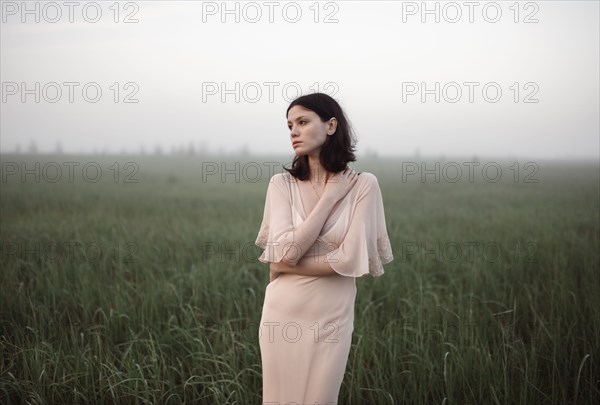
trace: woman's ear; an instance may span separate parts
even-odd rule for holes
[[[337,126],[337,119],[334,117],[332,117],[329,121],[327,132],[328,135],[332,135],[336,132]]]

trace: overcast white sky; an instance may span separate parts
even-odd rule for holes
[[[245,146],[253,153],[292,153],[284,111],[300,86],[302,92],[322,91],[333,95],[345,109],[358,135],[358,152],[377,151],[382,156],[414,154],[417,149],[424,156],[484,156],[536,158],[599,158],[599,37],[599,1],[547,1],[525,2],[476,2],[472,9],[463,2],[427,2],[428,9],[438,8],[440,21],[436,23],[434,14],[423,14],[422,2],[384,1],[286,2],[228,2],[227,8],[240,12],[224,15],[222,2],[184,1],[180,2],[152,1],[120,2],[117,24],[113,2],[98,2],[102,13],[95,24],[96,12],[93,2],[78,2],[69,21],[69,8],[62,2],[27,2],[27,7],[40,13],[23,14],[22,2],[2,2],[0,73],[2,84],[0,149],[4,152],[23,150],[34,140],[40,151],[53,151],[59,141],[65,152],[120,151],[152,151],[159,144],[166,152],[173,146],[203,145],[212,151],[235,151]],[[433,93],[421,101],[422,83],[432,90],[438,82],[440,87],[438,104]],[[96,103],[84,100],[82,89],[85,84],[91,101],[99,87],[103,94]],[[464,82],[475,82],[473,102],[469,102],[469,86]],[[69,81],[75,83],[72,104],[69,100]],[[39,83],[40,103],[35,103],[35,82]],[[498,88],[503,93],[497,102],[492,102]],[[130,94],[138,103],[122,102]],[[127,14],[138,23],[123,23]],[[115,81],[121,89],[115,103]],[[458,87],[463,95],[453,103]],[[221,101],[225,89],[234,91]],[[481,93],[487,83],[487,100]]]

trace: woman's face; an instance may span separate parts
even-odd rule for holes
[[[290,130],[290,140],[292,143],[292,147],[297,155],[310,155],[314,157],[318,157],[321,147],[326,140],[328,135],[331,135],[336,131],[337,120],[333,117],[328,121],[324,123],[316,113],[303,107],[297,105],[288,110],[288,127]],[[300,143],[294,144],[296,142]]]

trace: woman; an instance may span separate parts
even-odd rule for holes
[[[356,160],[348,121],[338,103],[325,93],[303,95],[292,102],[286,112],[292,145],[296,155],[291,168],[272,177],[268,186],[262,224],[255,244],[265,250],[258,260],[270,264],[270,281],[266,289],[259,334],[259,341],[263,371],[263,404],[336,404],[350,350],[353,328],[356,289],[355,278],[365,275],[380,276],[383,272],[383,265],[394,260],[386,228],[382,199],[376,176],[367,172],[357,173],[347,167],[347,163]]]

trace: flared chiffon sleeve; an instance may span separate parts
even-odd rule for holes
[[[283,173],[279,173],[272,176],[269,182],[266,195],[263,218],[261,225],[255,244],[265,250],[258,260],[264,263],[275,262],[279,262],[293,245],[294,230],[292,216],[292,206],[291,195],[288,182],[284,177]]]
[[[387,231],[382,197],[377,178],[371,173],[365,172],[360,175],[366,177],[361,185],[347,231],[341,243],[338,248],[327,253],[326,258],[333,270],[342,275],[352,277],[359,277],[369,274],[374,277],[381,276],[384,272],[383,265],[393,261],[393,254]]]

